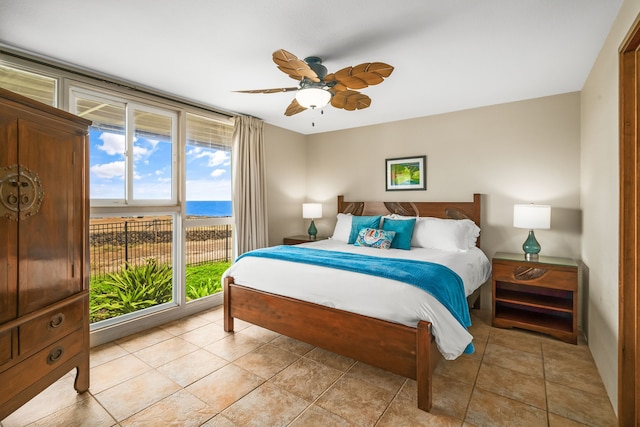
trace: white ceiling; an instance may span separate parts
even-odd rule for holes
[[[623,0],[245,0],[108,0],[0,0],[0,43],[108,75],[230,112],[252,115],[280,127],[307,134],[357,127],[581,90]],[[295,93],[241,94],[233,91],[296,86],[296,82],[277,69],[270,56],[276,49],[284,49],[299,57],[320,56],[329,72],[366,62],[385,62],[395,67],[394,73],[381,84],[361,90],[372,98],[372,105],[366,110],[346,111],[327,106],[323,115],[311,109],[289,118],[283,115]]]

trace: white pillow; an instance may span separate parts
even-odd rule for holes
[[[332,239],[348,243],[351,231],[352,225],[352,214],[337,213],[337,220],[332,237],[330,238]]]
[[[472,221],[468,219],[461,220],[445,219],[428,217],[426,218],[419,218],[416,222],[411,242],[411,246],[437,249],[441,250],[462,252],[476,246],[476,242],[480,232],[480,228]]]

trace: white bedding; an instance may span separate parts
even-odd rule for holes
[[[464,352],[472,337],[444,306],[428,293],[416,287],[394,280],[307,264],[255,257],[245,257],[234,263],[222,276],[233,276],[236,283],[263,291],[311,302],[413,327],[421,320],[432,322],[432,331],[440,351],[446,359],[454,359]],[[478,247],[465,252],[452,252],[423,248],[413,248],[409,250],[392,249],[388,250],[350,245],[333,239],[311,242],[303,245],[319,249],[357,253],[380,257],[395,257],[434,262],[447,266],[462,278],[467,296],[490,278],[491,265],[485,254]]]

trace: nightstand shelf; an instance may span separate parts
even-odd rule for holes
[[[492,322],[494,326],[506,328],[516,327],[548,334],[567,342],[577,344],[577,314],[578,270],[576,261],[566,258],[542,257],[537,261],[526,261],[522,255],[518,254],[497,253],[493,259],[493,309]]]

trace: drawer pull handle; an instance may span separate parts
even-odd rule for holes
[[[57,328],[61,326],[65,320],[65,316],[63,313],[59,313],[53,316],[52,316],[48,324],[49,328],[49,329],[53,329]]]
[[[58,328],[64,323],[65,316],[64,313],[57,313],[59,314],[54,314],[49,321],[49,329],[53,329]]]
[[[547,269],[519,266],[514,269],[513,273],[513,277],[518,280],[529,281],[537,279],[541,277],[547,273]]]
[[[47,357],[47,364],[51,365],[59,361],[61,358],[64,352],[64,348],[60,346],[58,346],[51,350],[48,356]]]

